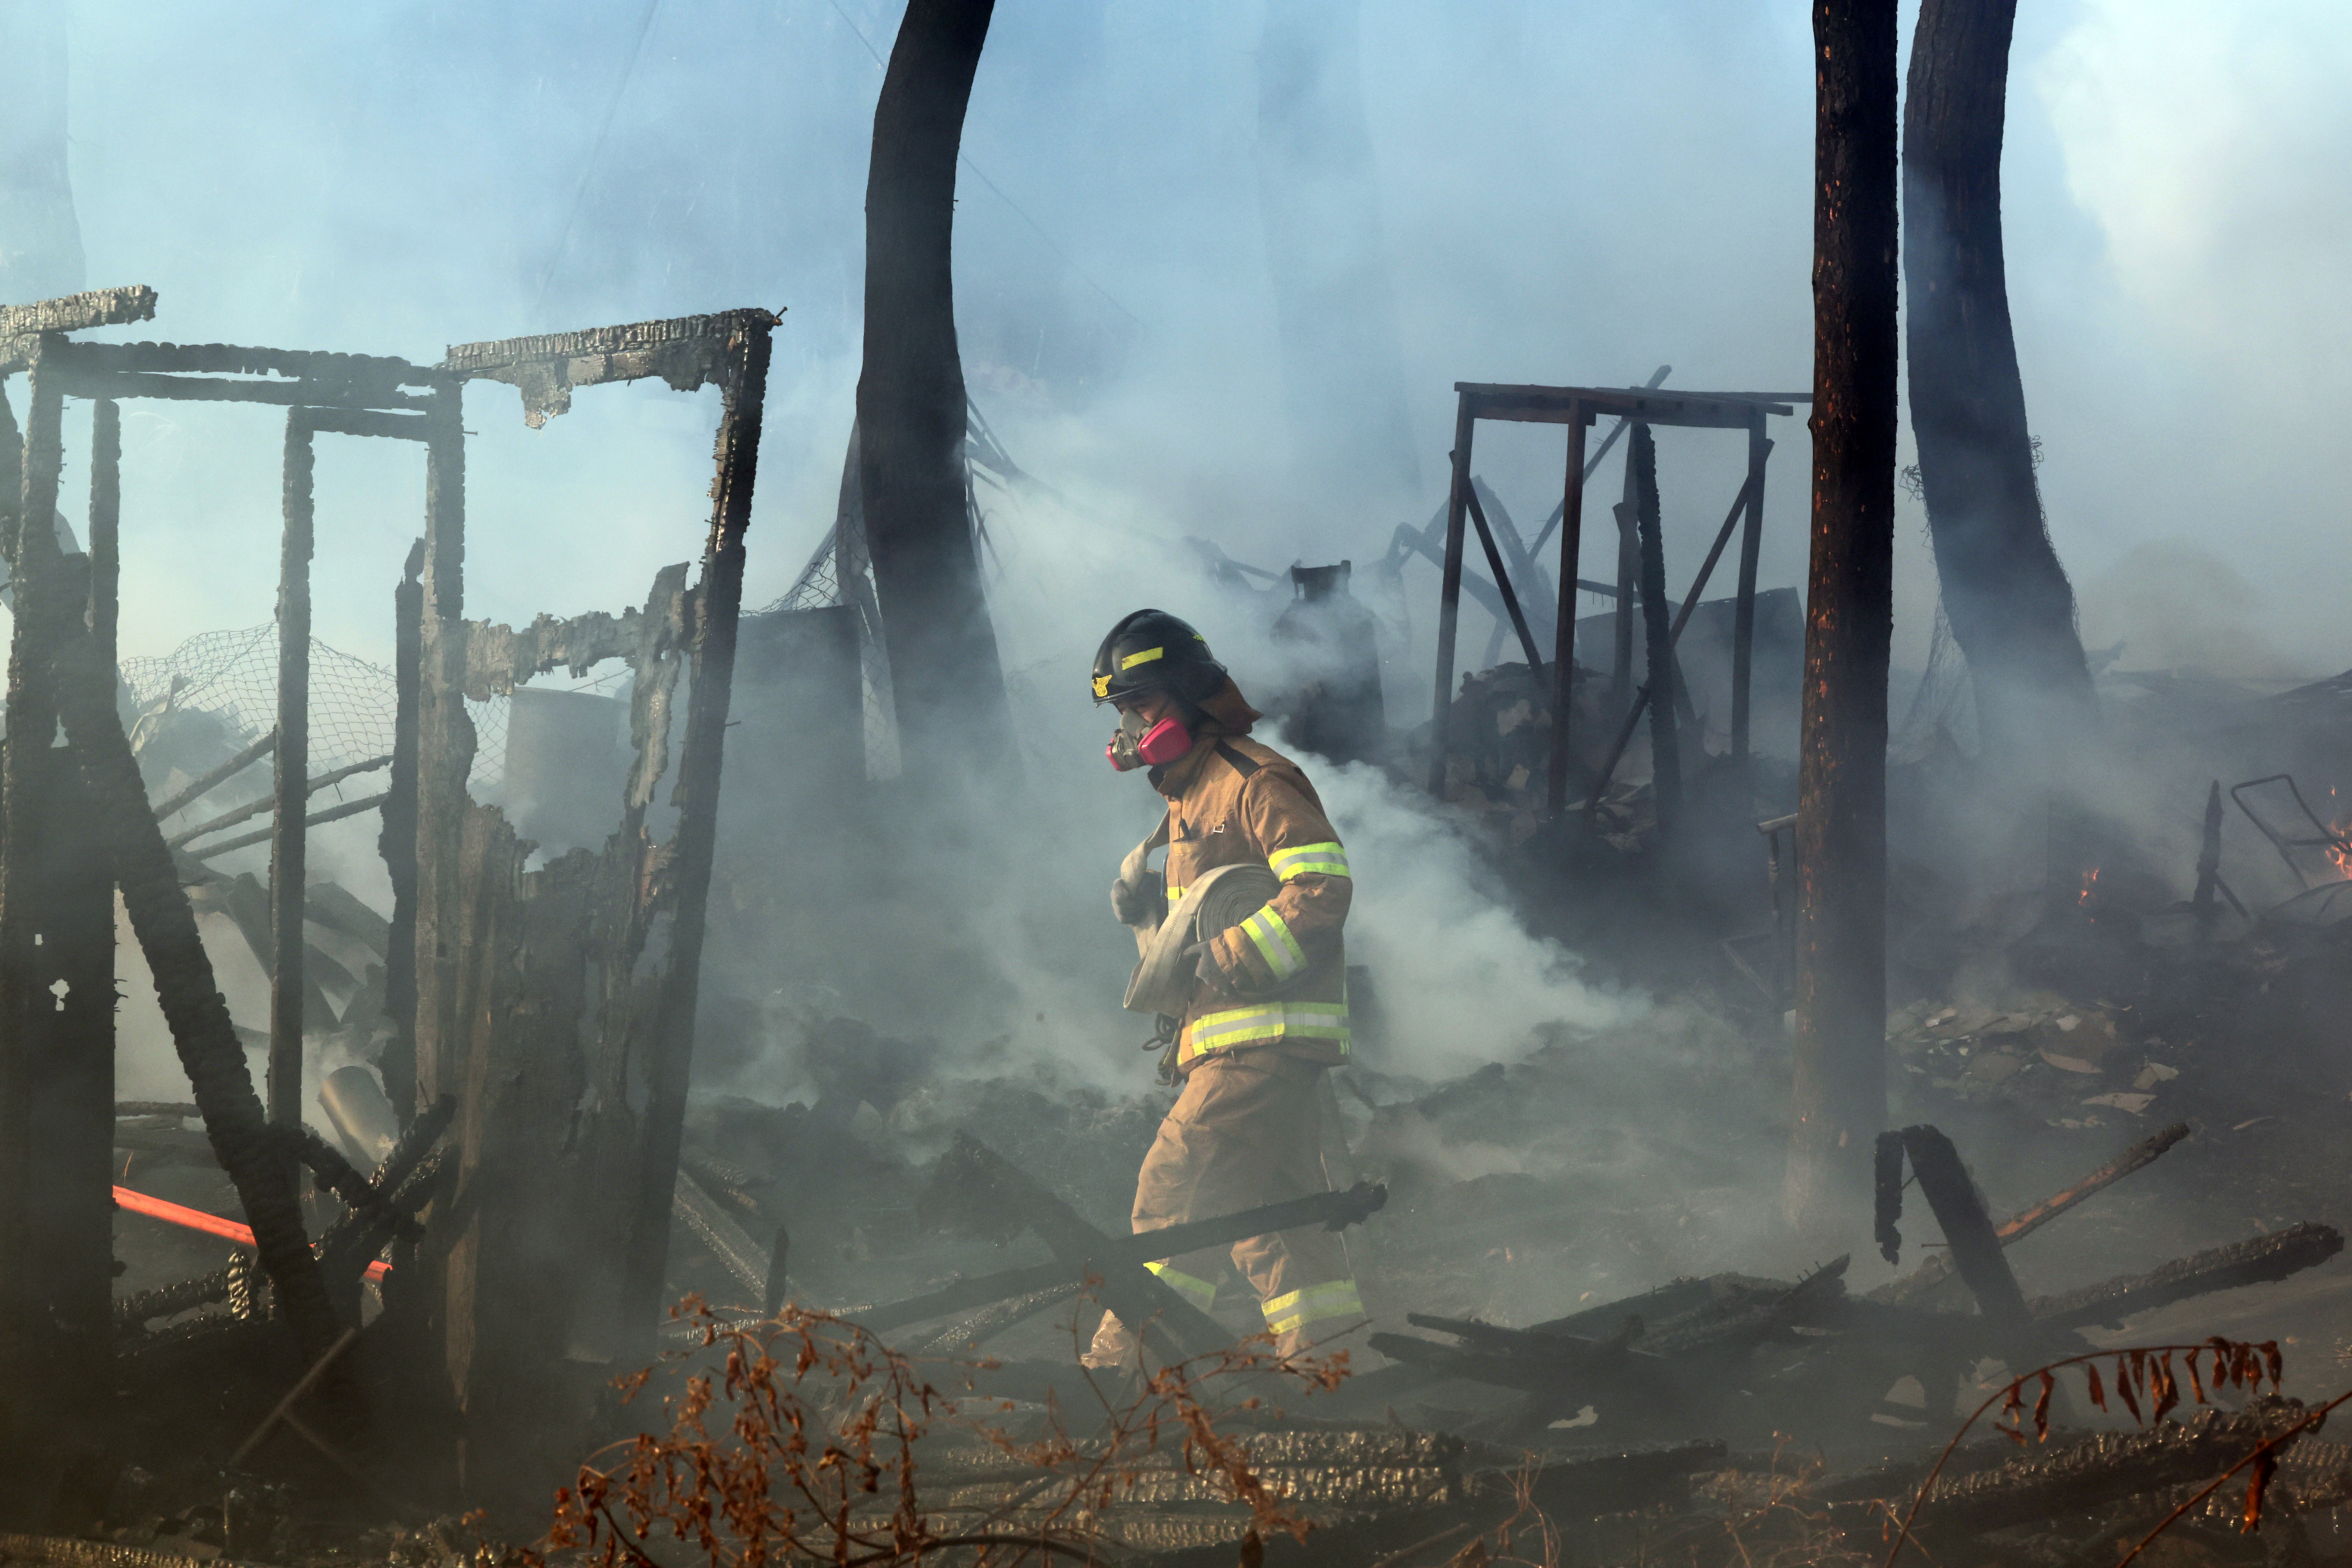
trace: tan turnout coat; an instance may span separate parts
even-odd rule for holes
[[[1253,862],[1268,866],[1282,881],[1278,894],[1258,912],[1210,942],[1216,978],[1202,980],[1181,1021],[1179,1073],[1211,1055],[1271,1048],[1304,1061],[1333,1066],[1349,1059],[1349,1036],[1342,930],[1353,891],[1345,852],[1310,783],[1294,762],[1244,734],[1204,734],[1185,756],[1151,773],[1152,784],[1169,800],[1166,892],[1172,904],[1202,874],[1223,865]]]

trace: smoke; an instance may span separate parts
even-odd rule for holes
[[[1423,493],[1382,511],[1295,450],[1257,163],[1259,9],[1156,1],[1003,0],[972,99],[958,216],[958,318],[971,394],[1043,490],[987,493],[991,585],[1027,780],[1020,808],[976,839],[925,841],[920,821],[857,839],[830,817],[805,831],[845,850],[783,952],[714,958],[713,976],[759,1004],[762,1037],[726,1083],[772,1099],[801,1091],[805,1021],[835,1009],[939,1045],[951,1071],[1048,1070],[1122,1094],[1147,1083],[1139,1020],[1115,1005],[1132,945],[1103,908],[1110,869],[1157,816],[1148,786],[1098,761],[1107,721],[1078,692],[1096,639],[1120,613],[1153,603],[1200,623],[1254,695],[1286,675],[1264,630],[1281,603],[1212,585],[1183,541],[1198,536],[1261,568],[1352,559],[1360,598],[1397,523],[1422,524],[1440,498],[1459,381],[1631,384],[1669,363],[1672,386],[1800,391],[1811,381],[1811,68],[1801,6],[1363,0],[1355,43],[1412,457]],[[430,363],[452,342],[756,304],[780,309],[745,603],[782,594],[832,521],[857,369],[866,142],[895,0],[740,0],[594,8],[409,0],[362,11],[257,0],[196,9],[77,0],[69,16],[71,170],[93,284],[155,284],[159,320],[100,335],[396,353]],[[2352,664],[2336,610],[2347,447],[2336,435],[2347,118],[2333,89],[2352,26],[2323,0],[2225,8],[2079,0],[2021,18],[2003,192],[2013,310],[2053,539],[2083,589],[2087,640],[2126,643],[2126,663],[2210,663],[2245,677]],[[1685,1036],[1640,997],[1610,992],[1507,913],[1496,872],[1445,817],[1370,770],[1307,760],[1360,873],[1349,942],[1391,1020],[1385,1071],[1424,1079],[1522,1055],[1563,1029],[1625,1042]],[[639,604],[653,571],[699,551],[715,400],[647,385],[584,390],[569,415],[533,433],[505,387],[468,390],[468,614],[504,621]],[[278,526],[278,416],[268,411],[138,403],[125,408],[123,652],[132,658],[271,614]],[[333,646],[388,660],[391,587],[423,515],[422,461],[396,442],[321,441],[317,626]],[[1685,584],[1742,474],[1743,443],[1715,432],[1660,432],[1668,583]],[[1560,493],[1559,429],[1482,426],[1474,463],[1531,533]],[[1760,584],[1802,585],[1808,457],[1801,416],[1774,422]],[[1436,574],[1412,563],[1383,652],[1391,722],[1427,718]],[[1934,615],[1932,561],[1916,538],[1900,554],[1898,645],[1920,663]],[[1664,1071],[1601,1052],[1580,1068],[1612,1108],[1661,1103]],[[2190,813],[2166,776],[2117,782],[2176,859]],[[79,518],[86,425],[69,423],[67,513]],[[1583,574],[1607,578],[1613,549],[1589,507]],[[382,893],[357,827],[335,872]],[[909,771],[953,782],[958,758],[911,757]],[[2189,568],[2174,538],[2221,553]]]

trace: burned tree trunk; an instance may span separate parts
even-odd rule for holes
[[[1257,183],[1269,271],[1280,336],[1289,417],[1302,464],[1317,486],[1352,486],[1375,494],[1417,492],[1420,479],[1405,399],[1395,303],[1386,262],[1373,152],[1360,83],[1358,0],[1273,0],[1266,6],[1257,58]]]
[[[2016,0],[1925,0],[1914,39],[1903,135],[1904,263],[1909,285],[1908,342],[1911,415],[1943,602],[1954,637],[1969,660],[1985,746],[2015,760],[2047,754],[2049,746],[2093,717],[2092,688],[2074,620],[2074,597],[2044,525],[2006,290],[1999,184],[2005,88]]]
[[[984,594],[961,458],[967,427],[966,397],[954,321],[950,258],[956,171],[963,117],[992,10],[992,0],[912,0],[903,19],[877,102],[869,174],[864,364],[856,396],[862,500],[905,757],[958,760],[965,770],[1003,777],[1013,768],[1006,692]]]
[[[1896,0],[1816,0],[1817,134],[1814,290],[1816,330],[1811,529],[1797,840],[1799,883],[1793,1115],[1785,1201],[1790,1220],[1806,1229],[1845,1225],[1858,1215],[1870,1148],[1885,1117],[1885,808],[1897,375],[1895,152]]]
[[[42,0],[0,0],[0,303],[28,303],[80,290],[84,283],[85,256],[70,185],[68,155],[66,8]]]

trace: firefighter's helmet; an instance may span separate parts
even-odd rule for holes
[[[1204,638],[1188,623],[1163,611],[1149,608],[1131,613],[1118,623],[1101,643],[1093,665],[1092,691],[1095,703],[1113,702],[1150,689],[1163,689],[1195,704],[1215,692],[1228,678],[1226,668],[1213,657]]]

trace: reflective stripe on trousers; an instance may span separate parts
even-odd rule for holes
[[[1311,1322],[1338,1318],[1360,1319],[1365,1315],[1357,1285],[1352,1279],[1340,1279],[1307,1287],[1265,1301],[1262,1307],[1269,1332],[1278,1335],[1289,1333]]]
[[[1165,1262],[1156,1261],[1144,1265],[1150,1271],[1195,1307],[1207,1312],[1213,1305],[1217,1290],[1215,1283],[1181,1271]]]

